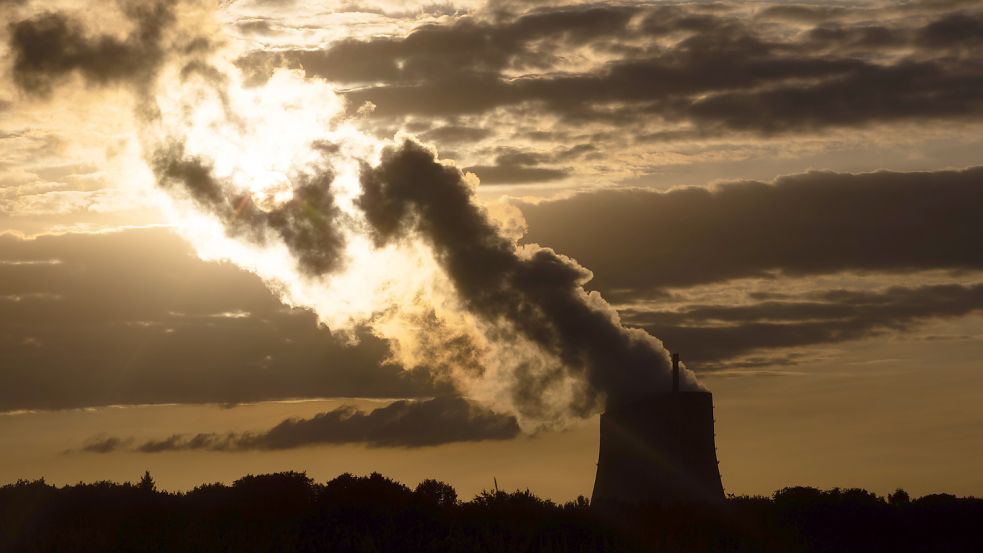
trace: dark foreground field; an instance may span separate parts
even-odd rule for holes
[[[912,500],[902,491],[883,498],[862,490],[787,488],[770,497],[731,497],[723,505],[651,505],[601,513],[582,500],[559,505],[525,492],[484,492],[469,501],[459,501],[452,487],[431,479],[412,489],[375,473],[368,477],[341,476],[322,485],[314,482],[302,473],[283,473],[245,477],[228,486],[212,483],[181,494],[158,492],[148,474],[139,484],[93,483],[56,488],[41,481],[23,481],[0,487],[0,552],[58,551],[193,551],[197,552],[416,551],[544,551],[789,552],[983,552],[983,500],[936,494]]]

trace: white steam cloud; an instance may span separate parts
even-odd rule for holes
[[[282,68],[265,84],[250,87],[233,62],[236,53],[218,41],[219,26],[194,5],[157,5],[153,8],[123,10],[134,26],[133,37],[117,39],[87,35],[78,22],[53,14],[15,23],[12,48],[22,90],[48,95],[63,75],[75,72],[91,83],[129,82],[137,95],[143,153],[159,184],[160,205],[180,233],[204,259],[229,261],[260,276],[285,304],[311,309],[331,331],[353,339],[364,328],[391,344],[392,361],[408,368],[425,366],[439,380],[451,383],[462,395],[499,411],[515,414],[525,430],[562,424],[571,416],[589,416],[613,402],[628,402],[669,387],[668,354],[659,341],[640,330],[622,327],[617,312],[597,294],[583,291],[591,273],[568,258],[536,245],[518,246],[473,196],[477,179],[437,160],[434,151],[403,135],[384,142],[358,130],[356,122],[346,119],[343,99],[325,82]],[[111,55],[119,55],[134,68],[113,70]],[[75,52],[91,52],[96,62],[59,50],[59,43]],[[691,373],[684,371],[684,387],[700,387]],[[95,46],[115,40],[119,47],[100,52]],[[154,61],[152,67],[133,63],[140,54]],[[46,40],[47,48],[38,47],[33,40]]]

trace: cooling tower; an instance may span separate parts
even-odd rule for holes
[[[724,495],[715,449],[712,395],[706,391],[678,391],[678,357],[674,355],[674,379],[672,392],[655,395],[635,403],[608,409],[601,417],[599,457],[591,504],[601,508],[619,503],[682,502],[722,502]]]

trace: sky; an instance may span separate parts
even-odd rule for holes
[[[792,485],[983,496],[983,370],[983,158],[983,5],[976,1],[842,2],[317,1],[289,0],[114,2],[0,0],[0,430],[0,482],[39,478],[58,484],[107,479],[133,481],[149,469],[161,488],[177,490],[262,472],[299,469],[320,480],[378,471],[412,485],[428,477],[448,481],[466,498],[497,483],[563,501],[591,493],[598,450],[598,418],[603,409],[666,391],[670,351],[682,354],[684,388],[714,393],[717,456],[727,493],[764,494]]]

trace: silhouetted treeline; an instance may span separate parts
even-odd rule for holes
[[[593,509],[584,498],[560,505],[527,492],[484,491],[469,501],[460,501],[451,485],[426,479],[414,490],[376,473],[364,478],[346,474],[320,485],[301,473],[289,472],[240,478],[230,486],[210,483],[184,493],[158,492],[149,473],[137,484],[101,482],[56,488],[41,481],[22,481],[0,487],[0,552],[146,551],[306,552],[310,551],[397,552],[434,551],[489,552],[553,551],[778,552],[954,552],[983,551],[983,500],[940,494],[911,499],[901,490],[884,498],[863,490],[786,488],[770,497],[732,497],[720,505],[654,505]]]

